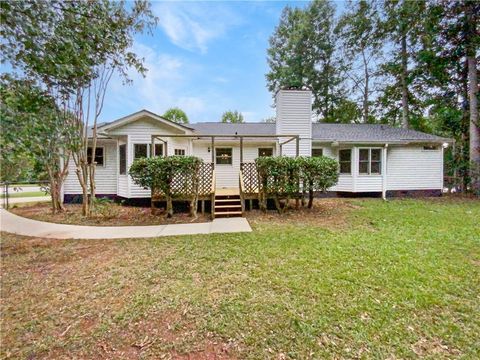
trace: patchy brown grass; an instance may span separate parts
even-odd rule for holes
[[[480,202],[448,200],[397,200],[385,202],[379,199],[326,199],[317,201],[313,210],[303,209],[280,216],[273,212],[254,216],[255,232],[247,233],[118,240],[51,240],[3,234],[0,243],[1,268],[0,321],[0,358],[17,359],[334,359],[355,358],[426,359],[479,358],[478,335],[480,331],[479,312],[480,240]]]
[[[199,212],[197,218],[190,217],[188,213],[175,213],[172,218],[168,218],[160,211],[156,214],[152,216],[150,207],[144,207],[126,206],[114,203],[102,206],[108,207],[108,211],[102,212],[96,212],[91,218],[85,218],[81,213],[81,205],[77,204],[66,204],[66,211],[58,214],[52,214],[49,203],[38,203],[33,205],[13,207],[11,212],[24,217],[36,220],[55,223],[84,225],[107,226],[149,225],[173,224],[207,222],[211,221],[209,214],[202,214]]]

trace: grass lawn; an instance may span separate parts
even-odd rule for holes
[[[43,192],[45,191],[36,191],[32,192],[9,192],[9,198],[17,198],[32,197],[36,197],[47,196],[50,194]],[[5,196],[6,195],[2,194],[1,193],[0,198],[4,198]]]
[[[458,358],[477,359],[480,355],[480,201],[447,199],[382,201],[378,199],[319,201],[310,216],[291,214],[281,219],[273,213],[250,218],[254,232],[136,240],[64,241],[24,238],[3,233],[1,244],[1,356],[15,358],[230,359],[381,358]]]

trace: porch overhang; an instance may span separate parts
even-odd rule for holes
[[[160,134],[155,134],[151,136],[151,155],[154,155],[153,151],[155,142],[156,139],[166,144],[165,138],[189,138],[195,140],[200,140],[209,139],[211,142],[211,146],[212,150],[215,148],[215,141],[219,139],[228,140],[238,140],[240,149],[240,163],[243,163],[243,147],[244,139],[271,139],[276,141],[285,140],[278,144],[280,145],[280,155],[282,151],[282,146],[293,141],[296,141],[296,156],[299,156],[299,147],[300,137],[299,135],[285,134],[274,134],[270,135],[262,134],[251,134],[247,135],[231,134]],[[212,151],[212,165],[215,163],[215,152]],[[164,155],[169,155],[166,151]]]

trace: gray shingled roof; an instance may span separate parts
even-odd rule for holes
[[[322,141],[357,142],[393,142],[424,141],[445,142],[451,140],[444,138],[412,130],[396,128],[388,125],[366,124],[338,124],[312,123],[312,136],[313,140]],[[205,135],[211,134],[220,135],[275,135],[275,123],[246,123],[236,124],[207,122],[188,125],[197,133]]]
[[[398,128],[386,125],[374,124],[337,124],[313,123],[312,136],[313,140],[326,141],[353,142],[393,142],[397,141],[401,142],[416,141],[448,142],[452,140],[421,132],[407,129]]]
[[[331,142],[335,141],[342,142],[356,142],[360,143],[373,142],[450,142],[453,140],[421,132],[412,130],[393,127],[388,125],[370,124],[346,124],[312,123],[312,139],[318,141]],[[275,135],[275,123],[242,123],[238,124],[211,122],[187,124],[196,133],[204,135]],[[101,123],[98,127],[107,125],[109,123]]]

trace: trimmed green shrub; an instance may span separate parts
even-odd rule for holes
[[[299,165],[301,174],[300,175],[304,190],[308,191],[309,197],[308,208],[311,208],[313,204],[314,191],[320,191],[325,192],[330,187],[334,186],[338,181],[338,173],[339,165],[336,160],[325,156],[319,157],[298,157],[296,160]]]
[[[300,191],[300,170],[299,165],[295,158],[284,156],[277,156],[273,157],[260,157],[255,160],[259,181],[259,186],[260,206],[262,210],[266,210],[266,201],[268,197],[273,197],[278,212],[281,213],[285,211],[288,206],[289,199],[298,195]],[[280,198],[286,198],[285,206],[281,207]]]
[[[338,170],[339,166],[336,160],[326,157],[301,157],[295,158],[283,156],[278,156],[274,157],[260,157],[255,160],[259,181],[259,201],[261,210],[266,210],[266,202],[267,198],[273,198],[278,212],[282,213],[287,209],[290,198],[302,198],[303,205],[303,192],[308,190],[309,196],[308,208],[312,208],[314,191],[324,191],[328,188],[335,185],[338,180]],[[282,207],[280,199],[285,198],[285,205]]]
[[[169,156],[165,157],[156,157],[136,159],[130,167],[129,172],[134,182],[138,185],[152,190],[152,197],[156,194],[164,194],[167,204],[167,216],[171,217],[173,213],[172,199],[176,197],[181,198],[187,197],[191,199],[190,209],[191,215],[196,217],[197,207],[199,176],[200,167],[202,159],[192,156]]]

